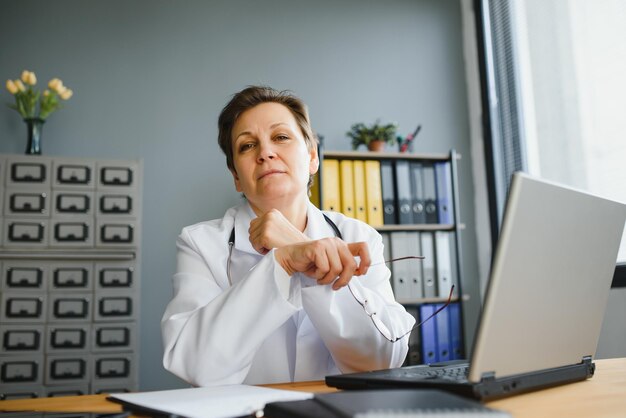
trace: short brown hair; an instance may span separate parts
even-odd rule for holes
[[[222,110],[218,119],[218,141],[219,145],[226,157],[227,167],[234,172],[232,137],[232,130],[237,119],[246,111],[260,104],[270,102],[281,104],[288,108],[294,117],[302,132],[306,144],[309,150],[317,146],[318,141],[313,132],[311,126],[307,107],[304,102],[289,91],[278,91],[270,87],[264,86],[249,86],[234,95],[229,102]]]

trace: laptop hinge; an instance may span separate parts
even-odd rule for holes
[[[592,356],[587,355],[589,356],[583,356],[581,363],[587,364],[591,364],[592,362]]]
[[[485,382],[494,381],[495,379],[495,372],[491,371],[490,372],[486,372],[482,373],[481,378],[481,382]]]

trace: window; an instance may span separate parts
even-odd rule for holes
[[[491,163],[492,188],[496,191],[492,205],[492,226],[499,227],[510,174],[519,169],[544,178],[562,183],[619,201],[626,202],[626,41],[626,2],[622,0],[496,0],[478,0],[479,34],[482,28],[483,58],[482,78],[487,89],[482,98],[488,99],[490,143],[488,159]],[[626,262],[626,236],[619,251],[618,262]]]

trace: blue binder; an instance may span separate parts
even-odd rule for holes
[[[460,359],[464,358],[462,343],[462,331],[460,304],[456,303],[452,303],[444,310],[448,310],[450,335],[451,356],[450,360]]]
[[[432,363],[439,361],[437,346],[437,339],[435,318],[431,318],[421,326],[422,357],[422,360],[425,364]],[[424,304],[420,306],[420,322],[432,315],[435,310],[435,305]]]
[[[436,334],[437,343],[438,361],[442,362],[451,360],[451,346],[450,341],[451,337],[450,332],[449,311],[446,308],[441,311],[433,318],[436,325]],[[444,304],[438,304],[434,306],[435,310],[441,308]]]
[[[385,225],[398,223],[397,208],[397,204],[395,192],[395,175],[393,161],[389,160],[382,160],[380,163],[381,171],[382,193],[384,217],[383,217]]]

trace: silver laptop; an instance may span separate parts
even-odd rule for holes
[[[626,205],[516,172],[512,180],[503,223],[493,262],[484,304],[476,334],[470,362],[424,365],[326,377],[326,384],[344,389],[398,387],[437,388],[480,399],[487,400],[593,377],[595,366],[593,362],[616,262],[617,255],[626,219]]]

